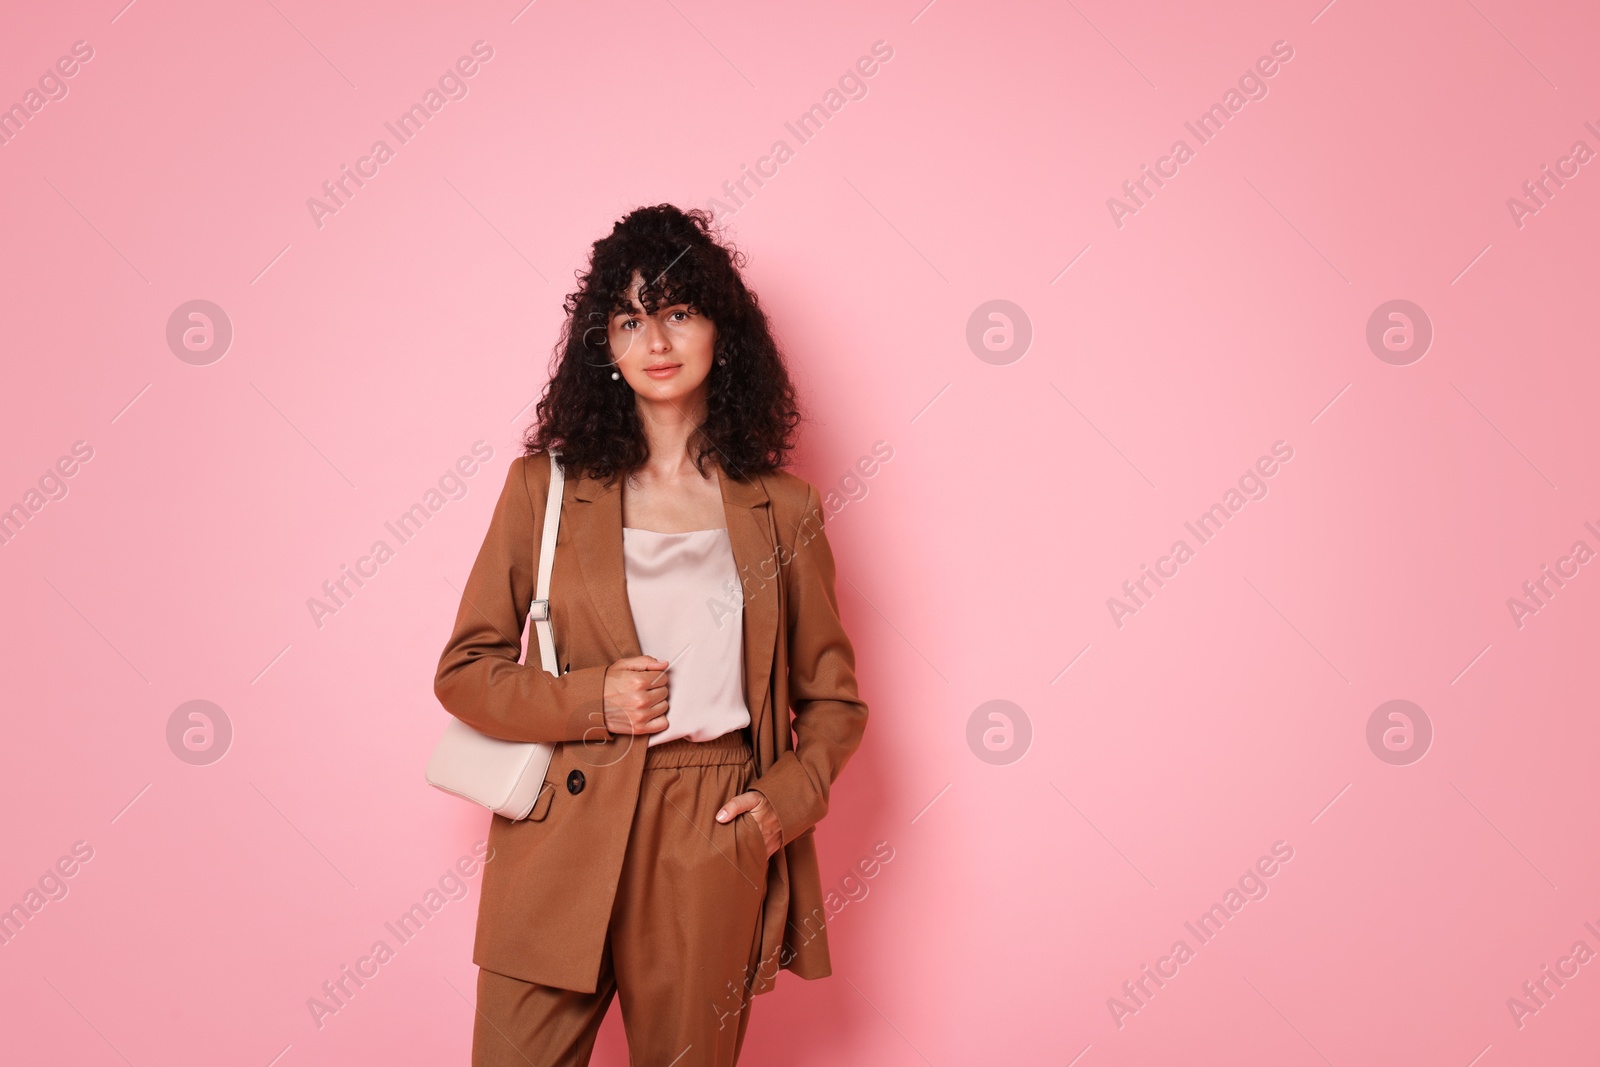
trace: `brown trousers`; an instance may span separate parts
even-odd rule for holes
[[[471,1063],[475,1067],[578,1067],[588,1065],[598,1031],[614,994],[619,997],[632,1065],[639,1067],[732,1067],[737,1061],[748,1023],[751,995],[746,982],[758,965],[760,912],[765,895],[768,863],[759,827],[747,811],[724,825],[714,819],[718,809],[752,782],[756,768],[744,728],[705,743],[681,739],[650,747],[609,925],[596,992],[586,993],[541,986],[480,968]]]

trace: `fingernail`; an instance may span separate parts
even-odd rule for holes
[[[721,822],[725,822],[727,820],[727,816],[726,812],[719,811],[716,816],[717,821]]]

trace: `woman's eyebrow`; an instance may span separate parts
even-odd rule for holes
[[[691,308],[695,306],[691,301],[686,300],[675,303],[659,305],[653,314],[659,314],[679,308]],[[612,318],[623,318],[641,316],[647,314],[643,309],[637,307],[630,309],[621,309],[613,312]]]

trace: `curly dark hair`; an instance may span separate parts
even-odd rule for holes
[[[558,450],[567,472],[586,472],[607,482],[640,469],[649,456],[632,389],[613,378],[607,326],[615,312],[633,308],[627,294],[636,270],[644,281],[637,299],[647,313],[686,303],[715,323],[717,334],[709,377],[705,419],[689,436],[689,452],[703,476],[706,459],[714,451],[726,474],[740,481],[783,467],[802,417],[788,369],[755,293],[747,288],[739,272],[747,257],[716,239],[708,212],[661,204],[635,209],[616,223],[610,235],[593,243],[587,273],[578,273],[579,288],[565,298],[566,321],[552,357],[551,376],[522,443],[527,456]]]

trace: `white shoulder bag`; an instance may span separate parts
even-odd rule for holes
[[[430,785],[480,805],[509,820],[526,819],[537,800],[556,748],[553,743],[517,742],[488,737],[453,715],[427,763],[426,778]],[[536,592],[529,613],[536,631],[541,662],[548,674],[559,675],[549,611],[550,582],[565,479],[555,452],[550,452],[551,476],[539,555]]]

